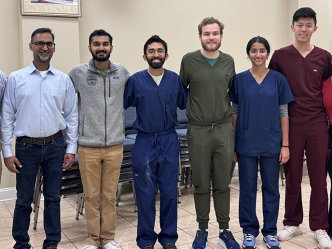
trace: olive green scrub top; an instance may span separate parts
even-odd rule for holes
[[[231,103],[228,95],[228,91],[232,84],[235,73],[234,59],[229,55],[219,51],[219,56],[213,67],[210,64],[202,54],[200,50],[184,54],[181,64],[180,77],[184,86],[189,87],[186,112],[190,125],[207,126],[215,124],[213,123],[220,124],[230,122],[232,111]]]

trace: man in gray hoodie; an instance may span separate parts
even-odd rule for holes
[[[78,150],[79,164],[85,196],[85,207],[88,233],[87,244],[83,249],[97,249],[101,245],[103,249],[116,249],[121,248],[114,240],[116,225],[116,210],[115,206],[117,184],[119,177],[123,154],[124,130],[123,105],[123,95],[125,86],[130,76],[126,68],[120,64],[115,64],[110,62],[109,58],[113,48],[111,35],[102,29],[91,33],[89,39],[89,50],[93,57],[88,63],[79,65],[74,68],[68,73],[73,82],[78,96],[79,124],[79,138],[78,142],[79,146]]]

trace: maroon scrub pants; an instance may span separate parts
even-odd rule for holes
[[[307,125],[299,126],[290,125],[290,140],[289,138],[290,159],[284,166],[286,178],[286,188],[284,226],[297,226],[303,222],[303,211],[301,193],[301,187],[303,168],[303,161],[304,151],[306,151],[307,165],[311,188],[310,202],[309,223],[311,230],[324,229],[329,229],[328,216],[328,204],[327,185],[326,181],[327,173],[328,145],[329,140],[328,133],[328,124],[324,122]]]

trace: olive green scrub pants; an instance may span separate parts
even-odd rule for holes
[[[234,131],[231,122],[220,124],[216,123],[203,125],[195,123],[194,125],[189,121],[187,132],[188,147],[189,153],[190,163],[192,170],[192,179],[194,187],[194,197],[197,219],[199,225],[199,229],[203,228],[207,229],[208,227],[210,209],[211,181],[212,183],[212,189],[215,211],[217,220],[220,229],[229,229],[230,192],[229,185],[231,180],[230,176],[231,172],[234,153]]]

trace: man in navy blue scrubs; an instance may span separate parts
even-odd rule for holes
[[[177,187],[179,167],[179,141],[174,126],[178,125],[177,116],[177,107],[185,110],[187,97],[187,90],[183,85],[178,75],[171,71],[164,69],[163,65],[168,56],[166,42],[156,35],[148,39],[144,46],[144,52],[143,59],[149,63],[149,69],[138,72],[130,78],[126,87],[124,97],[124,108],[126,109],[131,106],[136,107],[137,113],[137,118],[134,124],[134,128],[138,130],[138,133],[135,144],[132,150],[132,156],[134,179],[138,211],[137,244],[140,248],[149,249],[153,249],[157,238],[164,249],[172,249],[176,248],[175,243],[178,237],[177,232]],[[158,235],[154,230],[156,209],[155,211],[156,192],[157,182],[160,190],[160,224],[161,230]]]

